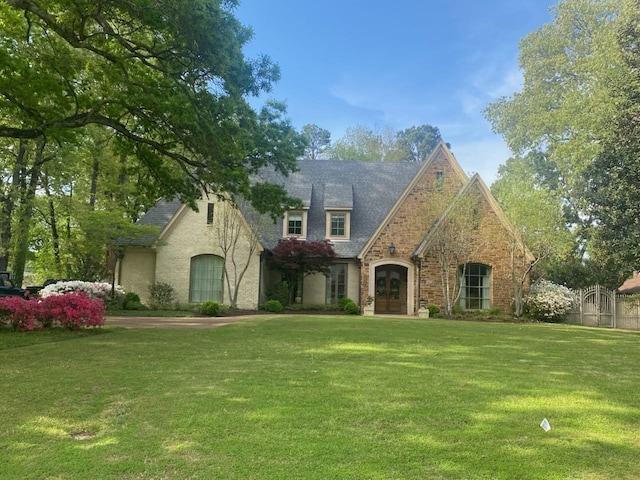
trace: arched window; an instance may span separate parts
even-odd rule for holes
[[[200,255],[191,258],[189,301],[193,303],[201,303],[207,301],[214,301],[222,303],[223,299],[223,283],[224,261],[221,257],[214,255]]]
[[[468,264],[460,266],[459,270],[461,287],[460,302],[461,307],[467,309],[489,309],[491,296],[491,268],[483,264],[469,263]]]

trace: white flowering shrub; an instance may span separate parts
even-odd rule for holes
[[[109,282],[66,281],[62,281],[47,286],[42,289],[39,294],[42,299],[50,296],[63,295],[68,293],[72,293],[80,291],[86,293],[91,299],[99,299],[105,302],[111,300],[112,286]],[[121,285],[116,285],[114,292],[117,298],[124,296],[125,292]]]
[[[573,292],[568,288],[543,279],[541,279],[532,285],[529,292],[525,298],[525,303],[528,313],[535,319],[548,322],[559,322],[563,320],[563,316],[570,311],[574,297]]]

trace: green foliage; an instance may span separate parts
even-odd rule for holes
[[[438,127],[434,127],[430,125],[421,125],[419,126],[413,126],[397,133],[397,137],[398,145],[404,153],[404,159],[409,161],[421,163],[427,159],[438,143],[442,138]],[[449,144],[446,145],[451,148]]]
[[[355,302],[351,301],[349,301],[344,305],[343,310],[346,313],[352,315],[359,315],[360,313],[360,308]]]
[[[203,315],[212,316],[216,316],[219,312],[219,303],[212,301],[208,301],[203,303],[200,305],[200,311]]]
[[[292,201],[281,187],[250,183],[250,175],[266,165],[286,174],[294,170],[296,159],[304,152],[305,140],[290,124],[283,103],[270,101],[256,112],[247,99],[268,91],[279,78],[279,68],[266,56],[246,59],[242,50],[253,34],[234,17],[237,1],[97,2],[54,0],[37,5],[32,2],[0,2],[0,69],[8,74],[0,76],[0,167],[9,183],[0,193],[0,271],[11,262],[18,281],[32,252],[37,252],[38,272],[43,277],[62,277],[92,280],[112,274],[113,262],[106,253],[115,238],[129,237],[126,229],[147,210],[152,199],[177,197],[193,207],[204,191],[249,199],[259,212],[270,212],[276,219]]]
[[[174,287],[167,283],[163,282],[158,282],[149,286],[149,291],[151,298],[151,302],[154,306],[158,306],[163,308],[167,308],[175,301],[176,297],[176,293]]]
[[[307,145],[305,151],[305,159],[314,160],[322,158],[324,152],[331,146],[331,133],[327,130],[313,124],[307,124],[302,127],[302,134],[307,142]]]
[[[283,308],[282,304],[277,300],[270,300],[266,302],[265,306],[265,310],[271,312],[276,313],[278,313],[282,312]]]
[[[133,292],[129,292],[124,295],[122,302],[122,308],[126,310],[145,310],[146,306],[141,303],[139,295]]]
[[[344,297],[340,299],[339,304],[339,308],[344,311],[344,307],[349,303],[355,303],[354,300],[351,299],[346,297]]]
[[[429,311],[430,315],[435,315],[440,313],[440,307],[434,304],[430,304],[426,306]]]
[[[285,281],[270,285],[266,290],[266,300],[275,300],[279,301],[282,306],[287,306],[289,303],[289,290],[288,283]]]
[[[640,201],[635,193],[637,180],[634,175],[638,168],[637,115],[640,87],[637,74],[640,17],[638,3],[632,0],[602,0],[596,1],[566,0],[553,7],[553,21],[526,36],[520,43],[520,62],[524,75],[523,90],[489,105],[485,113],[495,132],[502,134],[512,151],[519,155],[535,152],[539,156],[532,181],[543,184],[558,197],[565,214],[565,221],[575,235],[574,250],[575,261],[568,255],[550,258],[546,265],[557,272],[563,267],[579,264],[589,258],[597,264],[596,270],[609,273],[614,269],[616,277],[626,268],[640,260],[635,246],[640,235],[632,212],[637,210]],[[572,276],[573,268],[564,279],[557,275],[557,280],[579,283],[581,278]],[[566,233],[561,232],[557,245],[564,245]],[[534,237],[535,229],[530,229],[530,237]]]
[[[58,329],[23,334],[0,330],[0,354],[4,360],[2,446],[16,446],[2,451],[2,475],[6,480],[42,477],[111,479],[124,476],[131,478],[305,479],[310,480],[379,478],[412,480],[425,479],[632,479],[640,469],[637,447],[640,435],[635,422],[640,388],[637,369],[640,362],[637,333],[560,325],[521,325],[440,320],[419,323],[413,318],[378,318],[369,322],[357,316],[298,315],[279,319],[257,317],[223,329],[91,329],[79,333]],[[178,454],[166,455],[168,440],[188,436],[190,442],[180,441]],[[227,461],[177,461],[175,457],[206,458],[213,451]],[[256,415],[245,399],[262,411],[279,408],[281,415]],[[34,445],[38,452],[26,461],[23,445]],[[211,433],[233,428],[233,435],[222,440]],[[553,428],[546,434],[538,425],[545,415]],[[72,435],[85,432],[93,437],[76,441]],[[72,445],[78,448],[73,455],[60,454]],[[425,398],[425,385],[438,386],[429,390],[430,399]],[[319,431],[332,440],[318,442]],[[74,363],[91,358],[90,367]],[[154,359],[146,369],[140,367],[145,359]],[[38,401],[25,401],[38,391]]]

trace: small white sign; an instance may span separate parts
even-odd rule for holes
[[[551,427],[549,422],[545,417],[539,426],[546,432],[550,431],[551,429]]]

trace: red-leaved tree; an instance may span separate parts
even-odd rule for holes
[[[271,263],[271,267],[282,272],[286,280],[289,290],[289,301],[292,303],[299,284],[306,276],[317,273],[327,274],[336,256],[332,243],[328,240],[309,241],[301,240],[293,237],[289,238],[281,239],[277,245],[272,249]]]

